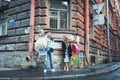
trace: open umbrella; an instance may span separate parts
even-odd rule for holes
[[[44,52],[47,47],[47,37],[45,35],[44,37],[40,37],[36,40],[35,45],[35,49],[40,55],[44,55]]]
[[[80,51],[76,43],[72,43],[71,46],[72,44],[72,58],[73,62],[78,62],[78,61],[80,57]]]

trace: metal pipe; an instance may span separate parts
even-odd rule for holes
[[[85,0],[85,55],[88,66],[90,64],[90,60],[89,47],[89,0]]]
[[[31,0],[30,14],[30,26],[29,39],[29,43],[28,56],[29,60],[30,59],[33,53],[33,49],[34,39],[34,22],[35,8],[35,0]]]
[[[108,61],[110,61],[110,33],[109,28],[110,30],[109,21],[109,0],[107,0],[107,36],[108,40],[107,38],[108,48]]]

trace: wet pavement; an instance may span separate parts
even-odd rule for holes
[[[119,68],[120,66],[120,62],[110,62],[112,63],[98,65],[85,68],[81,69],[73,69],[69,71],[58,71],[54,72],[48,71],[45,73],[44,74],[43,70],[37,69],[18,69],[12,70],[14,69],[8,70],[10,69],[6,70],[0,69],[0,80],[44,80],[42,79],[49,80],[75,80],[73,79],[77,80],[78,77],[78,80],[79,80],[80,77],[86,77],[93,76],[97,75],[104,74],[111,72]]]

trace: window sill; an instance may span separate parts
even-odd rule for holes
[[[48,28],[50,29],[45,29],[44,28],[45,32],[49,32],[58,33],[65,33],[70,34],[74,34],[74,31],[69,29],[58,29]]]

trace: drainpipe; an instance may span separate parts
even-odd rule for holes
[[[90,65],[90,60],[89,47],[89,0],[85,0],[85,54],[86,60],[88,65]]]
[[[30,13],[30,26],[29,39],[29,44],[28,55],[28,59],[30,59],[33,53],[33,49],[34,39],[34,21],[35,7],[35,0],[31,0],[31,4]]]
[[[110,33],[109,28],[110,30],[109,21],[109,1],[107,0],[107,36],[108,40],[107,38],[108,48],[108,60],[110,63]]]

